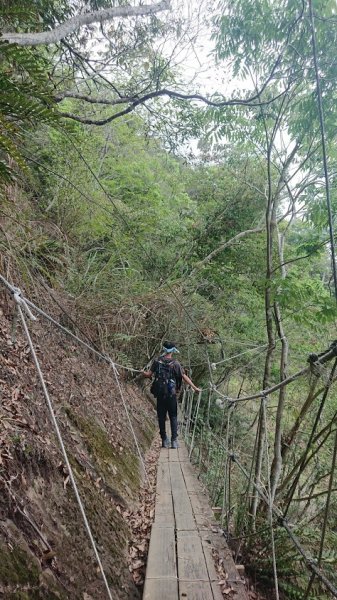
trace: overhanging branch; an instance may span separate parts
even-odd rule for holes
[[[234,106],[245,106],[254,107],[263,105],[265,106],[274,102],[288,92],[288,87],[279,94],[268,100],[261,102],[255,102],[259,96],[255,94],[249,98],[245,99],[237,99],[215,101],[199,94],[185,94],[164,88],[163,89],[154,91],[139,97],[123,97],[111,100],[101,99],[94,99],[89,96],[73,93],[65,93],[56,97],[56,101],[59,102],[68,97],[84,101],[93,104],[100,104],[108,106],[114,106],[124,104],[129,104],[126,108],[102,119],[95,119],[82,117],[72,113],[64,112],[59,112],[59,115],[79,122],[84,124],[101,126],[109,123],[124,115],[128,114],[140,105],[145,104],[148,100],[165,96],[174,99],[185,101],[197,101],[214,108],[220,108]]]
[[[31,46],[55,44],[63,39],[84,25],[89,25],[93,23],[102,23],[117,18],[126,18],[136,16],[145,16],[154,14],[161,11],[170,9],[170,0],[162,0],[158,4],[138,6],[137,7],[127,6],[122,6],[104,9],[77,15],[69,19],[51,31],[27,33],[6,32],[2,33],[1,40],[11,43],[15,43],[21,46]]]

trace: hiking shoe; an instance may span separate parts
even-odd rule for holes
[[[173,439],[172,441],[171,448],[174,449],[178,449],[179,447],[179,445],[177,439]]]
[[[162,440],[162,448],[170,448],[170,439],[168,438],[164,438],[166,439]]]

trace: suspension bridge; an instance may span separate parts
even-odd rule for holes
[[[239,542],[245,537],[258,538],[260,531],[255,529],[258,509],[264,520],[263,529],[268,535],[274,582],[274,598],[280,599],[280,588],[278,569],[280,550],[277,546],[277,535],[281,530],[296,552],[301,568],[307,572],[307,587],[302,600],[312,599],[311,591],[318,581],[328,596],[337,598],[335,578],[325,568],[323,557],[331,513],[337,455],[337,431],[334,427],[337,413],[333,415],[327,426],[322,427],[321,420],[330,389],[336,378],[337,356],[337,342],[320,355],[311,355],[306,366],[292,375],[267,389],[248,395],[234,398],[224,395],[214,383],[211,364],[208,358],[210,383],[208,388],[197,395],[190,390],[184,390],[180,412],[181,448],[177,451],[163,449],[159,457],[155,517],[151,536],[144,596],[146,600],[162,597],[168,600],[183,598],[194,600],[217,600],[222,596],[210,549],[216,546],[222,551],[226,576],[226,597],[243,600],[247,597],[244,584],[237,571],[223,534],[230,538],[232,525],[233,501],[236,486],[243,491],[246,506],[243,521],[252,520],[252,533],[247,534],[244,530]],[[12,296],[14,302],[13,333],[15,338],[17,320],[21,322],[38,375],[53,426],[96,561],[104,582],[108,599],[114,598],[103,567],[95,538],[85,511],[85,499],[81,498],[57,419],[51,396],[32,339],[28,322],[36,320],[36,315],[48,321],[102,361],[112,370],[134,440],[135,452],[147,478],[145,465],[119,375],[119,370],[140,371],[119,364],[63,326],[30,300],[17,288],[0,275],[0,281]],[[321,535],[318,552],[312,555],[296,530],[296,525],[292,520],[293,506],[309,499],[299,497],[298,491],[303,473],[329,437],[334,434],[334,439],[326,498],[322,519]],[[280,440],[279,452],[281,464],[275,464],[271,459],[268,440],[270,428],[270,396],[303,377],[309,381],[308,391],[299,416],[285,440]],[[279,473],[282,461],[299,430],[302,418],[311,411],[315,411],[312,428],[305,445],[289,471],[280,479]],[[252,451],[247,453],[235,436],[235,422],[241,407],[251,403],[256,425],[251,431]],[[222,398],[225,406],[224,417],[218,430],[210,425],[210,413],[214,395]],[[207,480],[212,503],[216,505],[217,518],[215,518],[208,499],[200,485],[200,480]]]
[[[195,471],[191,465],[187,448],[184,443],[177,451],[162,449],[159,460],[157,478],[155,518],[152,528],[143,600],[151,600],[158,598],[173,600],[184,598],[191,600],[221,600],[222,596],[211,550],[215,547],[220,549],[223,561],[223,567],[227,576],[223,584],[227,594],[235,594],[235,600],[248,600],[244,581],[240,576],[236,568],[230,551],[224,540],[222,533],[210,507],[208,499],[196,477]]]

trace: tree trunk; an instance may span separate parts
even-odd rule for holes
[[[271,161],[271,146],[269,143],[267,157],[268,191],[266,213],[266,232],[267,236],[266,261],[266,276],[265,299],[265,311],[266,325],[268,340],[268,346],[266,355],[263,382],[263,389],[269,388],[270,383],[270,377],[272,358],[275,346],[275,340],[273,328],[273,311],[271,293],[272,265],[273,236],[276,223],[275,216],[275,208],[276,204],[272,194]],[[255,483],[259,485],[262,470],[263,454],[263,446],[265,433],[264,429],[263,408],[263,400],[262,398],[259,413],[258,436],[255,471]],[[255,527],[256,514],[259,501],[259,495],[255,490],[251,508],[253,523],[253,527]]]
[[[274,456],[271,468],[271,500],[274,501],[277,486],[282,470],[282,423],[286,394],[286,386],[280,388],[276,417],[274,444]],[[281,343],[280,372],[280,381],[284,381],[287,377],[288,355],[289,345],[284,331],[279,304],[274,301],[274,315],[278,336]],[[281,235],[278,230],[278,254],[281,267],[282,279],[286,278],[286,270],[284,264],[284,235]]]

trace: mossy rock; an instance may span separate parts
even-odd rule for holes
[[[103,427],[93,418],[89,419],[72,411],[70,407],[66,407],[66,412],[68,417],[79,430],[84,437],[88,451],[96,462],[107,483],[113,487],[115,487],[131,496],[138,490],[140,485],[139,460],[135,449],[132,453],[128,448],[124,448],[121,452],[116,451]]]
[[[28,584],[31,586],[39,586],[39,570],[37,566],[29,556],[18,546],[14,546],[11,550],[4,545],[0,545],[0,580],[3,585]]]
[[[6,590],[4,598],[7,600],[64,600],[64,594],[58,591],[56,582],[53,579],[48,590],[44,584],[41,589],[41,570],[38,561],[35,556],[25,551],[22,547],[15,545],[11,548],[1,544],[0,547],[0,583]]]

